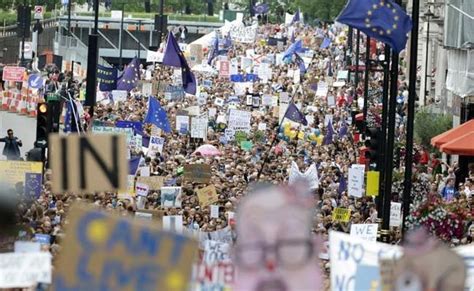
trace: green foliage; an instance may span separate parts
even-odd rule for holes
[[[164,11],[166,14],[181,13],[189,12],[188,14],[205,14],[207,11],[207,1],[178,0],[164,0]],[[145,12],[145,7],[143,1],[126,1],[121,0],[117,1],[112,1],[112,10],[121,10],[124,4],[124,10],[128,12]],[[158,13],[160,0],[151,0],[150,8],[153,13],[153,15]]]
[[[196,22],[221,22],[217,16],[197,15],[171,14],[167,16],[169,20],[191,21]],[[136,12],[124,12],[125,17],[131,15],[135,18],[154,19],[156,13]],[[77,15],[84,16],[92,16],[94,12],[82,12]],[[99,14],[101,18],[102,17],[110,17],[111,13],[109,12],[104,12]]]
[[[5,26],[15,25],[17,20],[17,16],[16,13],[14,13],[3,11],[0,10],[0,26],[3,26],[5,22]],[[47,19],[52,18],[53,13],[51,12],[46,12],[44,15],[44,19]],[[33,14],[31,19],[33,20]]]
[[[452,127],[452,115],[446,114],[437,114],[431,113],[425,110],[421,110],[416,113],[414,126],[415,138],[416,142],[426,147],[430,148],[430,142],[431,138],[448,130]]]
[[[4,0],[0,0],[0,10],[7,11],[9,11],[16,10],[16,6],[22,4],[26,2],[28,4],[32,6],[39,5],[44,6],[46,7],[46,11],[51,11],[60,6],[60,1],[54,0]],[[78,4],[82,5],[82,4],[86,3],[86,0],[72,0],[73,5],[74,4]]]

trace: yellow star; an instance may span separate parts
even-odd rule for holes
[[[380,6],[384,6],[384,2],[382,0],[380,3]]]
[[[395,15],[396,12],[396,9],[394,9],[396,8],[392,9],[392,11]]]
[[[393,24],[392,28],[393,26],[393,29],[397,29],[397,24]]]
[[[386,34],[389,34],[387,35],[391,34],[391,30],[389,28],[387,31],[386,29]]]
[[[375,4],[371,7],[373,7],[373,9],[377,9],[377,4]]]
[[[389,3],[386,4],[387,8],[391,9],[389,8],[391,8],[391,4]]]
[[[372,15],[372,11],[370,10],[369,9],[367,13],[369,16]]]
[[[382,30],[380,30],[379,33],[380,35],[384,35],[384,31]]]
[[[366,18],[365,21],[366,23],[370,23],[370,19],[368,18]]]
[[[370,28],[371,26],[368,22],[366,25],[367,28]]]
[[[378,30],[376,28],[372,28],[372,31],[375,32]]]
[[[394,20],[397,21],[399,20],[399,16],[394,16]]]

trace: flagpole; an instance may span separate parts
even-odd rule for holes
[[[409,79],[409,86],[408,90],[409,92],[408,100],[407,121],[406,144],[405,165],[403,199],[403,210],[402,233],[404,239],[406,230],[406,220],[409,214],[409,210],[411,201],[412,175],[413,151],[413,144],[414,122],[415,112],[416,86],[417,57],[418,45],[419,12],[419,0],[413,0],[412,7],[412,29],[410,39],[410,56]]]
[[[265,157],[265,158],[259,171],[257,177],[257,181],[259,181],[262,173],[266,164],[267,164],[270,158],[271,151],[275,144],[278,138],[278,135],[281,129],[284,120],[286,115],[289,108],[289,106],[288,106],[281,121],[279,123],[278,128],[272,140],[270,147],[267,151]],[[289,103],[290,104],[293,102],[294,98],[299,90],[300,86],[301,88],[301,83],[305,80],[301,80],[297,87],[293,93]],[[308,66],[307,71],[311,68],[315,55],[313,55],[313,57],[309,65]]]

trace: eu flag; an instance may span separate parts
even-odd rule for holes
[[[70,100],[66,102],[66,112],[64,120],[64,133],[74,132],[78,132],[79,130],[80,122],[78,116],[77,107],[74,101]]]
[[[254,13],[257,14],[267,14],[269,11],[269,4],[265,3],[263,3],[261,4],[255,5],[253,8]]]
[[[329,121],[328,124],[327,132],[323,140],[323,145],[328,145],[332,143],[333,142],[334,130],[332,123],[332,121]]]
[[[411,18],[403,11],[401,7],[390,0],[349,0],[345,7],[337,19],[337,21],[355,28],[365,33],[366,35],[388,44],[397,54],[405,48],[407,40],[407,34],[411,29],[412,25]]]
[[[99,90],[105,92],[115,90],[117,86],[117,69],[115,68],[111,68],[100,65],[97,65],[97,80],[99,84]]]
[[[153,97],[149,97],[149,104],[148,112],[145,118],[144,122],[147,123],[151,123],[155,125],[159,128],[168,133],[171,132],[171,129],[169,121],[167,117],[166,111],[162,108],[158,100]]]
[[[306,126],[308,123],[303,113],[300,112],[300,111],[293,102],[291,102],[288,107],[284,116],[284,118],[287,118],[295,122],[300,123]]]
[[[115,126],[119,128],[131,128],[134,130],[134,134],[138,134],[143,136],[143,123],[139,121],[130,121],[118,120],[120,121],[116,121]]]
[[[140,69],[139,67],[140,65],[138,58],[134,58],[125,69],[122,75],[119,79],[117,85],[117,90],[131,91],[133,89],[138,85]]]
[[[299,66],[300,72],[301,74],[305,74],[307,69],[303,59],[302,58],[299,54],[295,53],[295,61],[298,66]]]
[[[295,14],[292,19],[291,24],[293,24],[297,22],[301,21],[300,11],[299,8]]]
[[[165,65],[181,68],[182,74],[183,87],[185,91],[190,94],[195,95],[196,93],[196,80],[194,75],[191,71],[189,66],[176,40],[171,32],[168,32],[168,38],[167,43],[163,58],[162,64]]]
[[[327,37],[326,36],[320,46],[321,49],[325,49],[329,47],[331,44],[331,39]]]
[[[287,59],[292,57],[294,53],[301,51],[303,49],[302,42],[301,40],[297,40],[296,42],[292,43],[284,53],[283,55],[283,59]]]
[[[219,49],[219,42],[218,33],[216,32],[215,34],[216,36],[214,40],[213,44],[208,56],[208,65],[212,65],[211,64],[214,58],[218,55]]]

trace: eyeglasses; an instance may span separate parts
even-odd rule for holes
[[[258,269],[265,265],[266,260],[270,252],[273,252],[278,265],[288,269],[297,269],[303,267],[312,257],[314,250],[314,248],[311,240],[307,239],[288,239],[286,240],[279,240],[277,243],[270,245],[263,243],[241,244],[237,244],[235,250],[235,262],[241,267],[247,269]]]

